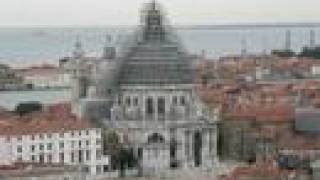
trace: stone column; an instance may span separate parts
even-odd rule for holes
[[[203,129],[202,132],[202,166],[205,167],[209,167],[211,163],[209,162],[211,162],[210,149],[209,142],[210,144],[210,133],[209,129]]]
[[[218,141],[218,132],[217,125],[215,125],[211,133],[212,139],[213,148],[211,154],[213,158],[214,163],[218,161],[218,143],[217,145]]]
[[[181,143],[183,138],[181,138],[182,136],[181,137],[182,131],[181,133],[179,129],[174,129],[173,138],[175,140],[176,146],[176,160],[179,161],[182,159],[183,158],[181,158],[183,154],[182,149],[182,145]]]
[[[182,132],[184,132],[182,144],[183,156],[182,155],[183,159],[182,159],[183,161],[183,167],[187,168],[188,166],[189,159],[190,143],[190,134],[189,130],[185,130]]]
[[[178,158],[180,159],[177,159],[181,162],[181,166],[185,167],[185,163],[187,158],[185,150],[186,144],[186,134],[185,136],[186,132],[185,129],[179,129],[178,131],[178,135],[177,137],[179,146],[178,147]]]
[[[190,130],[189,133],[189,150],[188,154],[189,152],[188,157],[189,157],[188,160],[188,164],[193,167],[194,165],[194,158],[193,154],[194,150],[193,151],[194,143],[193,141],[194,137],[194,131]]]
[[[165,121],[169,121],[167,120],[171,121],[172,120],[168,118],[170,118],[169,115],[170,110],[171,106],[171,98],[170,94],[167,94],[165,97]]]
[[[153,96],[152,99],[153,97],[153,102],[154,112],[153,117],[156,122],[158,122],[158,100],[157,96]]]
[[[144,91],[141,96],[140,94],[141,97],[142,98],[140,98],[142,102],[141,101],[141,105],[142,111],[141,109],[142,116],[142,120],[143,128],[145,128],[146,124],[146,99],[147,99],[145,95],[144,96]]]

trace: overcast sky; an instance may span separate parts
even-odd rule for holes
[[[320,0],[158,0],[165,8],[172,24],[186,25],[199,24],[213,24],[266,22],[270,23],[279,22],[320,22]],[[133,25],[138,23],[139,11],[143,2],[148,2],[145,0],[0,0],[0,26],[8,26],[57,25]]]

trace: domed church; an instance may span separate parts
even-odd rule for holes
[[[166,24],[166,20],[161,7],[157,2],[153,1],[146,4],[142,11],[141,18],[141,24],[137,29],[123,44],[121,49],[117,50],[116,54],[98,62],[101,62],[93,73],[87,73],[86,75],[76,74],[75,77],[73,105],[77,115],[98,120],[106,127],[112,129],[120,135],[125,136],[128,145],[134,152],[142,169],[144,174],[160,173],[173,168],[213,168],[218,161],[217,152],[217,125],[219,121],[219,109],[208,109],[197,94],[193,80],[194,75],[193,58],[182,47],[177,36],[172,28]]]

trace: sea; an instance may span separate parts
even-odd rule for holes
[[[113,45],[119,46],[125,37],[126,37],[135,30],[130,27],[18,27],[6,27],[0,29],[0,64],[7,64],[13,67],[23,67],[42,63],[58,64],[59,59],[71,55],[77,38],[81,41],[88,56],[101,56],[103,47],[110,42],[107,37],[111,37]],[[212,59],[216,59],[223,56],[240,54],[242,49],[246,49],[247,53],[254,54],[269,53],[274,49],[280,49],[285,47],[287,30],[291,32],[291,48],[298,53],[302,47],[309,45],[311,29],[315,34],[315,41],[320,43],[320,25],[300,25],[289,26],[285,25],[271,26],[242,26],[219,26],[197,27],[180,27],[174,28],[184,48],[193,54],[200,54],[205,53],[206,57]],[[51,90],[49,91],[22,91],[0,92],[0,106],[11,109],[21,102],[32,101],[39,101],[47,104],[70,100],[71,95],[69,91],[59,90]]]

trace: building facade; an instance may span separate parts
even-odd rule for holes
[[[76,121],[74,122],[50,122],[43,120],[44,122],[28,122],[30,123],[16,122],[11,127],[10,123],[1,122],[0,126],[1,130],[0,137],[0,158],[1,156],[0,165],[10,165],[17,162],[20,163],[30,163],[46,165],[47,164],[56,164],[72,166],[78,166],[84,173],[96,174],[103,173],[106,168],[109,164],[109,157],[103,155],[101,129],[88,126],[85,123]]]
[[[25,87],[23,83],[23,79],[19,76],[17,75],[15,71],[8,66],[3,64],[0,64],[0,90],[9,90],[24,89]]]

